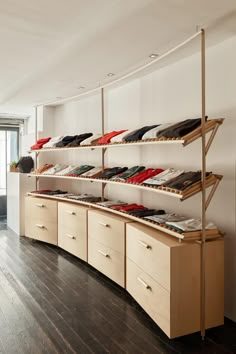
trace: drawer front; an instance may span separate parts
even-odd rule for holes
[[[125,282],[125,269],[124,265],[125,261],[124,255],[121,254],[108,247],[107,247],[93,239],[88,239],[88,263],[124,288]]]
[[[74,231],[67,228],[67,226],[58,225],[58,246],[72,254],[76,256],[85,261],[87,261],[87,237],[86,230],[81,232],[81,230]]]
[[[142,270],[148,274],[166,289],[170,291],[170,260],[171,248],[161,242],[150,236],[146,233],[135,228],[130,225],[127,225],[126,246],[127,244],[127,257],[139,266]]]
[[[117,218],[114,216],[110,216],[105,213],[101,212],[93,211],[88,211],[88,237],[100,242],[105,245],[114,250],[124,254],[125,236],[125,222],[123,218]]]
[[[45,221],[52,222],[57,221],[57,201],[44,199],[42,198],[26,197],[25,206],[25,210],[26,220],[29,219],[33,218],[41,221]]]
[[[60,228],[65,226],[66,231],[76,235],[81,234],[86,235],[87,233],[87,212],[88,208],[75,205],[67,203],[63,203],[59,202],[58,205],[58,224]]]
[[[143,308],[158,325],[170,338],[170,293],[165,289],[161,286],[153,279],[139,268],[135,263],[128,259],[127,260],[126,285],[127,290],[133,297]]]
[[[25,230],[25,236],[30,237],[30,238],[42,241],[52,244],[57,245],[57,225],[56,223],[48,222],[39,222],[34,219],[28,221],[26,217]]]

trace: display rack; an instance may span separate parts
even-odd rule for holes
[[[38,179],[41,178],[63,178],[72,179],[78,181],[90,181],[102,183],[102,188],[101,195],[104,200],[104,191],[107,184],[114,184],[127,186],[160,193],[178,198],[183,201],[201,191],[201,214],[202,228],[201,232],[181,234],[162,226],[129,215],[125,215],[126,217],[165,232],[170,235],[177,237],[181,240],[187,240],[196,241],[201,243],[201,334],[203,339],[205,336],[205,277],[206,255],[206,243],[208,238],[212,236],[222,236],[222,233],[217,230],[214,231],[206,230],[206,212],[213,196],[222,177],[218,175],[211,175],[211,178],[206,177],[206,157],[212,143],[219,127],[223,123],[223,118],[206,121],[205,74],[205,31],[203,29],[186,40],[149,63],[140,67],[124,76],[110,82],[104,85],[76,96],[54,102],[47,102],[42,106],[54,106],[72,101],[95,92],[100,92],[101,96],[101,116],[102,134],[104,134],[105,119],[104,104],[104,89],[121,81],[129,78],[161,60],[187,44],[193,40],[200,37],[201,49],[201,126],[189,134],[180,139],[150,139],[141,141],[126,143],[117,143],[111,144],[82,146],[70,148],[51,148],[31,151],[36,153],[36,168],[37,166],[37,160],[40,153],[78,150],[82,151],[85,149],[101,149],[102,152],[101,157],[102,168],[105,169],[105,155],[108,148],[131,146],[143,146],[153,144],[177,144],[186,146],[198,139],[201,139],[201,154],[202,158],[201,177],[201,181],[192,187],[184,193],[178,193],[162,188],[154,188],[107,180],[91,178],[59,176],[36,175],[30,174]],[[73,201],[75,203],[88,205],[94,208],[105,209],[110,212],[115,214],[125,216],[120,212],[99,206],[93,203],[79,202]],[[65,198],[54,197],[39,195],[48,198],[66,201]],[[37,112],[38,106],[36,106],[36,129],[35,136],[38,137],[37,126]],[[213,187],[207,197],[206,189],[211,186]],[[211,133],[207,141],[206,133]],[[35,193],[29,193],[33,196],[40,196]]]

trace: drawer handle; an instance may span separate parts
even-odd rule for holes
[[[110,257],[108,254],[100,250],[97,251],[102,255],[107,258]]]
[[[139,277],[137,279],[147,290],[151,290],[151,288],[144,280]]]
[[[143,241],[142,240],[138,240],[139,243],[147,249],[151,249],[152,247]]]
[[[66,234],[66,236],[72,239],[76,239],[77,238],[69,234]]]
[[[99,222],[99,224],[105,227],[110,227],[110,225],[102,222]]]
[[[35,204],[35,206],[43,208],[45,205],[41,204]]]
[[[66,213],[73,215],[77,214],[76,213],[69,210],[66,210]]]
[[[40,224],[36,224],[36,226],[42,229],[46,227],[45,226]]]

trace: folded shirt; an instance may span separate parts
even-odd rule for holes
[[[43,145],[50,141],[51,137],[46,137],[48,138],[42,138],[37,140],[37,143],[31,146],[31,150],[35,150],[40,149],[44,146]]]
[[[148,131],[143,135],[142,140],[148,139],[152,139],[157,137],[157,134],[168,128],[173,125],[177,123],[165,123],[167,124],[163,124],[159,125],[156,127]]]
[[[201,230],[202,228],[202,224],[200,219],[188,219],[184,221],[179,221],[166,222],[166,225],[173,227],[175,229],[186,232],[197,231]],[[206,224],[206,229],[216,229],[216,225],[214,223],[210,222]]]
[[[56,136],[58,137],[54,137],[50,139],[50,141],[43,145],[43,148],[50,148],[55,147],[57,143],[63,139],[63,136]]]
[[[144,205],[139,205],[135,203],[131,204],[123,205],[120,205],[112,206],[111,209],[122,211],[127,211],[125,212],[133,210],[148,209],[143,206]]]
[[[190,171],[191,172],[185,172],[170,181],[162,185],[165,187],[170,188],[182,191],[189,187],[195,183],[201,181],[201,171],[194,172]],[[206,176],[208,176],[211,174],[208,172],[207,171]]]
[[[129,211],[129,215],[130,214],[134,216],[140,217],[144,217],[154,215],[160,215],[165,214],[165,210],[161,210],[149,209],[144,210],[140,209],[141,210],[133,210]]]
[[[157,223],[162,224],[166,224],[167,222],[178,221],[183,221],[188,219],[188,217],[187,217],[173,213],[169,213],[169,214],[158,215],[148,216],[144,218],[146,219],[157,222]]]
[[[75,136],[64,136],[62,140],[60,140],[57,144],[56,142],[55,147],[64,147],[66,146],[74,140],[77,136],[78,135],[73,135]]]
[[[80,145],[87,145],[96,144],[96,143],[102,136],[102,134],[100,133],[92,133],[94,134],[90,137],[82,141]]]
[[[141,140],[144,134],[148,131],[158,126],[159,125],[152,125],[150,126],[145,126],[139,129],[138,129],[132,133],[127,136],[125,136],[123,140],[127,142],[136,141]]]
[[[122,130],[118,131],[113,131],[109,133],[106,134],[95,143],[97,144],[105,144],[110,143],[111,138],[112,138],[126,131],[127,130]]]
[[[184,170],[176,170],[172,168],[168,168],[170,169],[165,170],[157,175],[143,181],[142,184],[148,186],[159,186],[177,177],[183,173],[184,173]]]
[[[145,166],[135,166],[133,167],[126,170],[126,171],[111,178],[111,180],[120,181],[124,181],[129,178],[137,174],[145,169]]]
[[[66,146],[71,147],[76,147],[80,145],[82,141],[83,142],[86,139],[90,137],[92,137],[93,134],[91,133],[86,133],[78,135],[77,135],[75,139]]]
[[[95,167],[90,170],[82,174],[82,177],[91,177],[89,178],[95,177],[102,172],[102,167]]]
[[[41,174],[46,171],[53,167],[55,165],[51,164],[44,164],[44,165],[36,169],[31,173],[36,174]]]
[[[68,199],[78,200],[82,200],[88,197],[93,197],[93,195],[91,194],[74,194],[69,196],[68,195]]]
[[[166,129],[161,132],[157,133],[157,137],[174,138],[182,137],[187,134],[191,132],[195,129],[201,125],[201,118],[196,118],[198,119],[188,119],[181,122],[179,122],[170,127]]]
[[[103,179],[103,178],[106,179],[110,179],[112,177],[125,171],[129,168],[125,167],[112,167],[114,168],[110,168],[100,174],[97,175],[96,178]]]
[[[164,171],[162,170],[164,169],[154,169],[150,168],[143,171],[132,177],[127,179],[126,182],[131,183],[139,184],[143,182],[143,181],[156,175]]]
[[[88,165],[82,165],[77,167],[69,173],[66,175],[69,176],[76,177],[94,168],[94,166]]]
[[[56,165],[47,170],[43,172],[42,173],[42,174],[49,175],[53,175],[62,170],[68,167],[68,165],[56,164]]]
[[[57,172],[57,175],[65,176],[66,175],[72,171],[77,167],[75,166],[70,165],[65,168]]]
[[[105,207],[109,207],[107,208],[114,206],[127,205],[127,203],[125,202],[119,201],[120,200],[116,201],[105,201],[97,203],[97,204]]]
[[[123,142],[123,139],[129,134],[134,132],[131,130],[127,130],[122,133],[115,136],[110,139],[110,143],[116,143]]]

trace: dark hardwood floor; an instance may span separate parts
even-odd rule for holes
[[[225,326],[208,330],[205,341],[202,341],[199,333],[170,341],[165,335],[126,292],[86,264],[58,248],[23,238],[19,239],[11,230],[1,230],[0,235],[0,353],[27,353],[31,354],[44,353],[112,353],[148,354],[157,353],[236,353],[236,324],[226,319]]]

